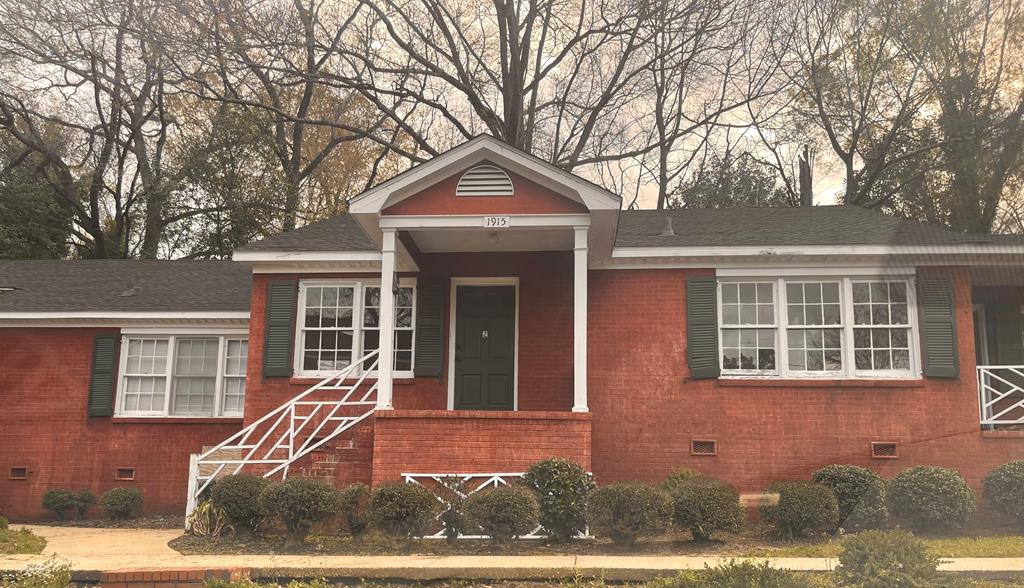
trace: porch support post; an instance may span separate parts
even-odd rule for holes
[[[395,295],[393,289],[396,267],[396,245],[397,229],[383,229],[383,242],[382,253],[379,326],[380,330],[378,364],[378,384],[376,409],[385,410],[392,408],[393,384],[394,329],[395,315]]]
[[[587,243],[588,231],[587,226],[576,226],[574,230],[574,303],[573,321],[574,379],[574,399],[573,412],[588,412],[587,383],[587,315],[588,247]]]

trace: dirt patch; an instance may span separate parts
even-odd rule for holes
[[[184,517],[180,515],[149,515],[133,519],[114,519],[103,517],[67,520],[63,521],[47,521],[43,524],[48,526],[69,527],[92,528],[150,529],[184,529]]]

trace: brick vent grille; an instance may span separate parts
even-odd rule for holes
[[[707,439],[699,440],[691,440],[691,455],[710,456],[717,455],[717,440],[705,440]]]
[[[116,471],[115,476],[115,480],[130,481],[135,480],[135,468],[131,467],[119,467]]]
[[[19,466],[15,467],[10,467],[9,474],[8,478],[12,480],[24,480],[28,478],[28,468],[23,466]]]
[[[894,459],[898,457],[898,446],[896,442],[871,442],[871,454],[873,458],[882,459]]]

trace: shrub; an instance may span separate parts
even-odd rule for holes
[[[103,508],[111,518],[120,519],[127,519],[134,518],[140,515],[142,511],[143,501],[143,494],[136,488],[118,487],[105,492],[100,499],[100,503]]]
[[[815,471],[812,477],[813,481],[828,487],[833,491],[837,500],[839,511],[838,525],[847,530],[858,530],[880,528],[887,523],[888,513],[885,501],[885,482],[880,476],[865,468],[852,465],[831,465]]]
[[[0,530],[5,530],[9,528],[9,521],[6,517],[0,516]]]
[[[23,571],[10,581],[6,578],[0,579],[0,586],[16,588],[65,588],[71,585],[71,571],[69,562],[52,557],[44,562],[28,564]]]
[[[433,523],[440,510],[440,503],[432,492],[420,485],[397,482],[379,486],[372,493],[368,509],[370,524],[391,535],[410,539],[423,535]]]
[[[677,577],[657,579],[646,584],[646,588],[813,588],[830,585],[827,581],[819,581],[814,575],[797,573],[782,569],[773,568],[766,561],[759,564],[748,561],[731,561],[716,567],[707,567],[702,571],[681,572]]]
[[[667,491],[671,494],[676,486],[698,476],[698,474],[692,470],[685,468],[679,468],[667,477],[663,483],[663,485]]]
[[[692,533],[694,539],[700,541],[710,540],[712,534],[718,531],[738,531],[745,519],[745,511],[739,501],[739,494],[733,486],[724,481],[702,476],[693,476],[670,484],[672,500],[672,519],[675,525]]]
[[[591,495],[587,512],[591,532],[596,536],[609,538],[618,545],[631,545],[640,537],[658,534],[666,529],[672,513],[671,498],[664,489],[640,483],[618,483],[597,488]]]
[[[934,586],[938,575],[938,559],[929,555],[924,542],[903,530],[887,531],[867,531],[845,538],[836,573],[841,583],[862,588],[917,587]]]
[[[187,518],[187,523],[192,534],[199,537],[220,537],[229,526],[227,517],[223,509],[216,506],[209,500],[205,500],[197,506],[193,512]]]
[[[87,513],[96,503],[97,499],[94,493],[88,489],[82,488],[76,492],[74,496],[75,500],[75,509],[79,519],[83,518]]]
[[[594,488],[594,483],[591,477],[579,464],[565,458],[553,458],[533,463],[524,476],[525,483],[536,491],[540,507],[540,523],[554,541],[565,542],[570,540],[586,528],[587,497]]]
[[[1024,460],[1020,460],[1001,465],[990,472],[983,480],[983,495],[986,502],[997,512],[1005,516],[1015,518],[1024,529]]]
[[[260,498],[271,482],[261,476],[245,474],[238,474],[218,478],[212,483],[209,489],[210,500],[214,506],[222,511],[237,534],[246,535],[253,534],[267,516],[267,511],[263,508]]]
[[[289,478],[283,482],[269,484],[262,493],[259,501],[263,510],[270,516],[278,517],[284,524],[287,530],[286,547],[293,548],[303,544],[310,531],[313,524],[329,520],[337,515],[340,509],[340,498],[338,490],[331,485],[319,480],[303,478]]]
[[[519,485],[506,485],[489,490],[484,490],[471,495],[465,500],[464,507],[465,516],[469,522],[477,526],[496,544],[506,544],[516,537],[528,534],[539,525],[539,505],[537,500],[529,489]]]
[[[780,534],[791,538],[802,535],[811,530],[835,528],[838,518],[838,506],[835,496],[829,488],[818,483],[799,481],[772,483],[766,490],[770,493],[776,493],[780,496],[776,504],[760,507],[763,518],[777,527]]]
[[[77,506],[77,502],[75,494],[71,490],[63,489],[52,489],[45,492],[42,499],[42,507],[55,513],[59,520],[65,520],[68,511],[76,510]]]
[[[355,538],[360,538],[368,527],[367,512],[367,506],[370,490],[367,485],[360,483],[354,483],[340,490],[339,495],[340,512],[343,528]]]
[[[454,543],[460,535],[465,534],[468,529],[469,525],[463,510],[467,489],[465,480],[457,476],[447,476],[439,479],[444,489],[445,495],[444,500],[446,505],[443,509],[439,517],[446,539],[450,543]]]
[[[888,498],[890,513],[895,517],[905,522],[913,531],[946,531],[960,528],[968,521],[976,508],[974,493],[959,473],[945,468],[926,466],[918,466],[903,471],[894,478],[889,485]]]

